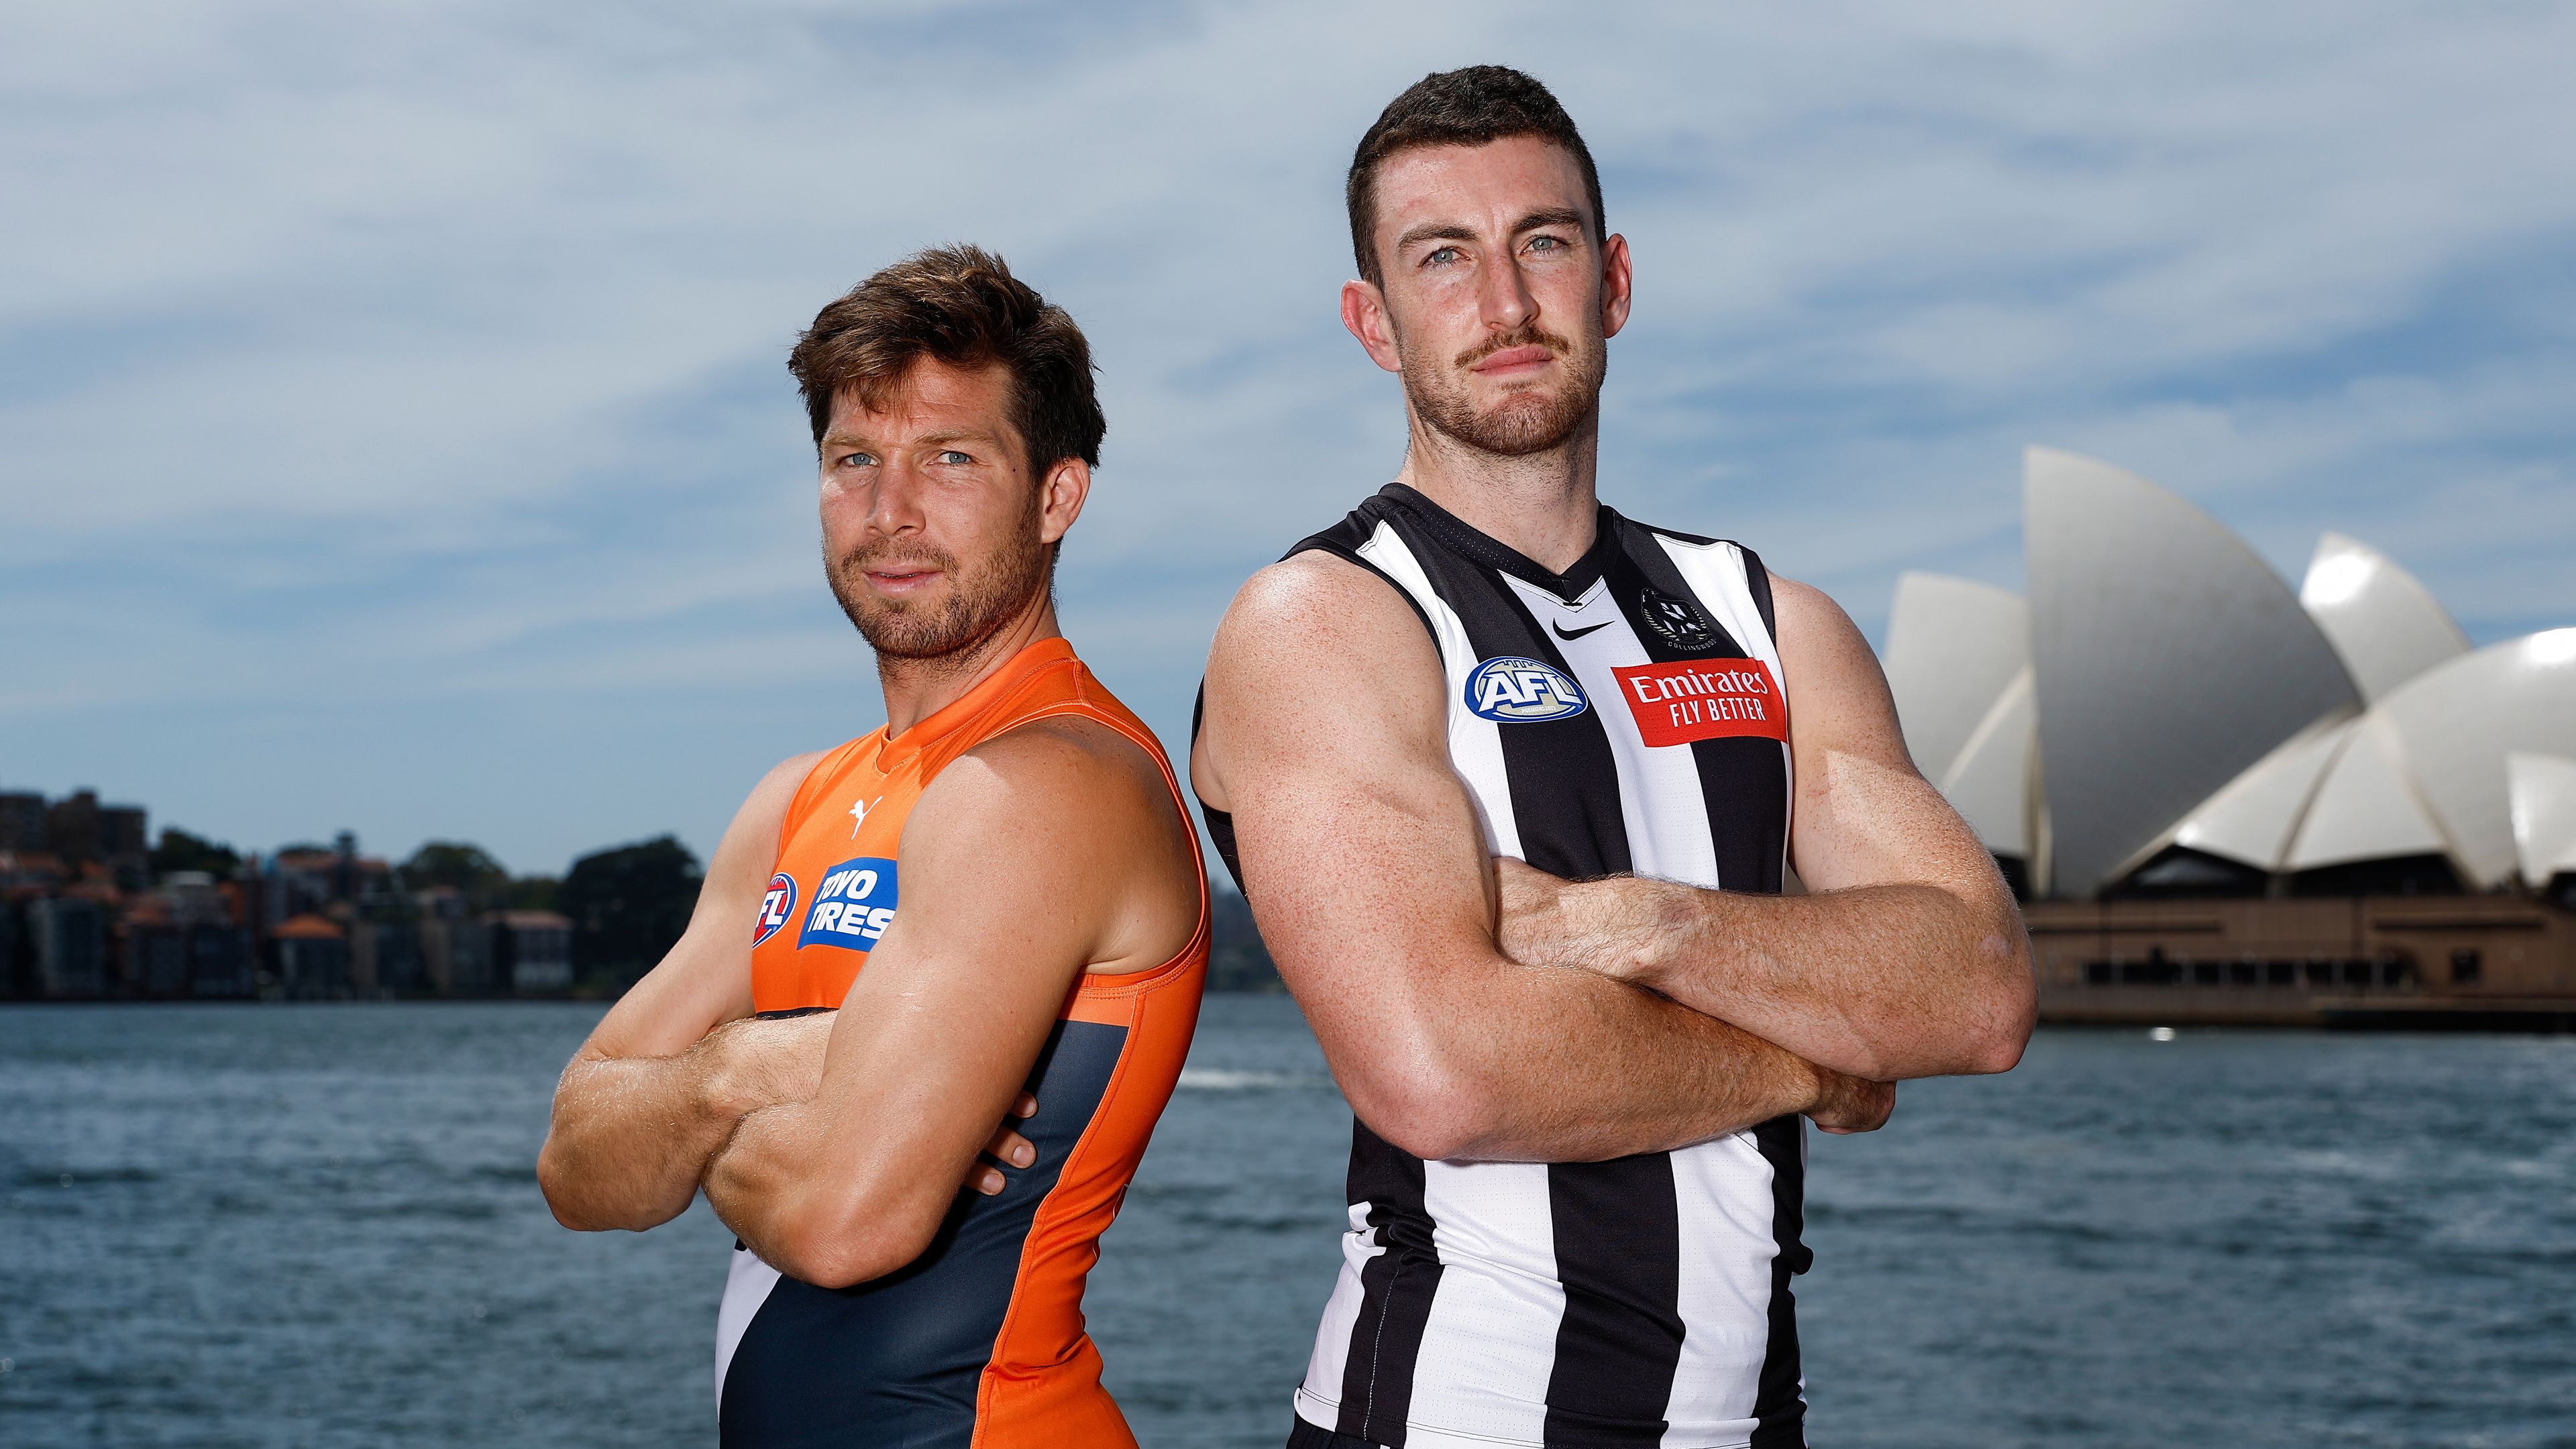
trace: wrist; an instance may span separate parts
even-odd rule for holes
[[[1601,922],[1600,938],[1615,945],[1611,952],[1617,976],[1631,984],[1662,991],[1672,964],[1681,954],[1677,949],[1689,930],[1690,920],[1686,907],[1689,888],[1646,877],[1620,877],[1597,885],[1616,889],[1616,910]]]
[[[692,1046],[684,1056],[690,1067],[693,1103],[702,1119],[730,1122],[752,1109],[740,1054],[734,1049],[735,1025],[731,1023],[720,1026]]]

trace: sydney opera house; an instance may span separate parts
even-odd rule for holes
[[[2023,894],[2047,1016],[2055,1020],[2576,1026],[2576,626],[2473,648],[2431,592],[2379,550],[2328,532],[2295,593],[2242,539],[2182,497],[2117,466],[2037,447],[2025,455],[2027,598],[1980,582],[1912,572],[1898,580],[1884,661],[1915,762],[1971,822]]]

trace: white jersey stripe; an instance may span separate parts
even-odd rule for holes
[[[1369,1260],[1385,1252],[1368,1221],[1373,1204],[1364,1202],[1348,1205],[1349,1231],[1342,1236],[1342,1247],[1345,1263],[1323,1312],[1307,1374],[1296,1395],[1301,1414],[1325,1426],[1336,1422],[1339,1405],[1313,1392],[1317,1386],[1336,1393],[1345,1380],[1352,1331],[1362,1307],[1364,1295],[1361,1275]]]
[[[729,1262],[727,1283],[719,1307],[715,1377],[717,1403],[722,1404],[724,1384],[731,1360],[751,1322],[783,1275],[748,1250],[737,1246]]]
[[[1467,677],[1478,661],[1463,621],[1437,591],[1403,539],[1383,521],[1357,552],[1407,590],[1431,621],[1446,674],[1449,739],[1453,765],[1466,780],[1492,853],[1520,859],[1522,851],[1497,724],[1474,715],[1464,704]]]
[[[1546,1165],[1527,1163],[1459,1163],[1434,1161],[1425,1163],[1424,1205],[1431,1218],[1443,1270],[1414,1371],[1411,1419],[1510,1443],[1537,1444],[1543,1439],[1556,1327],[1566,1298],[1557,1277]]]
[[[1671,1427],[1662,1439],[1664,1449],[1695,1449],[1709,1424],[1753,1420],[1767,1346],[1772,1257],[1745,1252],[1744,1245],[1772,1239],[1773,1171],[1748,1130],[1671,1154],[1680,1214],[1679,1309],[1688,1327],[1665,1416]]]

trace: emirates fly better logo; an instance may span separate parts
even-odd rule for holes
[[[1613,668],[1644,744],[1653,747],[1679,745],[1707,739],[1750,736],[1786,741],[1788,724],[1787,707],[1776,680],[1763,660],[1741,659],[1686,663],[1679,662]]]

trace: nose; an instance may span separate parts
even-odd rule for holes
[[[919,531],[923,525],[922,494],[924,481],[907,460],[889,460],[881,469],[865,518],[868,530],[888,538]]]
[[[1496,334],[1507,334],[1527,325],[1538,315],[1538,304],[1526,281],[1517,252],[1506,250],[1501,265],[1484,268],[1479,279],[1480,319]]]

